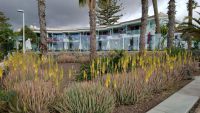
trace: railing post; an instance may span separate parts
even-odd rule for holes
[[[122,36],[123,40],[123,51],[125,48],[125,43],[124,45],[125,40],[124,42],[124,36]]]

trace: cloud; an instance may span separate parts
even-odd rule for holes
[[[46,4],[47,26],[51,28],[63,28],[61,29],[88,26],[89,24],[88,11],[87,7],[81,8],[79,6],[78,1],[80,0],[46,0]],[[0,11],[4,12],[6,16],[10,18],[10,23],[14,26],[12,27],[16,29],[21,27],[22,23],[22,17],[18,12],[17,14],[17,9],[22,9],[25,11],[26,23],[28,25],[32,25],[39,26],[38,18],[37,1],[38,0],[0,0]],[[139,0],[121,0],[122,4],[123,2],[124,9],[121,13],[124,15],[120,20],[120,22],[130,20],[141,17],[141,1]],[[186,2],[189,0],[177,0],[177,14],[176,16],[178,20],[182,20],[187,15]],[[158,4],[159,12],[162,12],[167,13],[168,1],[169,0],[158,0]],[[152,0],[149,0],[149,15],[153,15],[153,7],[151,1]],[[198,0],[198,1],[200,5],[200,1]]]

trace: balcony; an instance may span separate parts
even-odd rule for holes
[[[127,34],[131,34],[132,35],[136,34],[140,34],[140,30],[131,30],[127,31]]]

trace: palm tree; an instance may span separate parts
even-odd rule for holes
[[[175,12],[176,5],[175,4],[175,0],[171,0],[169,1],[168,12],[168,20],[169,18],[168,28],[167,43],[167,47],[170,48],[174,47],[173,46],[173,41],[175,30],[175,18],[176,10]]]
[[[79,0],[79,5],[82,6],[88,5],[89,11],[90,27],[90,60],[91,60],[95,59],[97,55],[96,48],[96,0]]]
[[[157,0],[152,0],[154,11],[154,15],[156,26],[156,33],[159,34],[161,33],[160,24],[159,19],[158,8],[157,4]]]
[[[44,0],[38,0],[38,12],[40,27],[40,36],[41,40],[40,49],[42,53],[42,54],[46,54],[47,52],[47,38],[46,23],[46,17],[45,13],[46,3],[45,5],[46,1]]]
[[[189,35],[195,38],[199,38],[200,40],[200,17],[198,18],[199,19],[195,18],[192,18],[192,22],[193,21],[196,23],[192,23],[192,24],[188,22],[184,22],[181,24],[180,24],[178,28],[179,28],[179,32],[180,30],[183,34],[183,36],[188,36]],[[197,12],[199,15],[200,16],[200,14],[200,13]],[[189,19],[189,17],[185,18],[188,19]]]
[[[191,26],[192,26],[193,10],[194,9],[197,7],[197,2],[196,2],[193,0],[189,0],[187,4],[188,14],[188,25]],[[190,51],[192,43],[191,40],[192,42],[192,37],[188,35],[187,38],[188,44],[188,48]]]
[[[145,40],[146,30],[147,24],[148,10],[148,0],[141,0],[142,8],[142,14],[141,23],[141,27],[140,31],[141,29],[140,36],[140,43],[139,48],[140,46],[140,53],[143,54],[145,50]]]

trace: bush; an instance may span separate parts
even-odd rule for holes
[[[166,49],[168,54],[171,56],[177,56],[179,54],[183,54],[187,51],[185,49],[181,48],[176,48],[174,47],[170,49]]]
[[[114,98],[112,94],[110,94],[109,90],[101,86],[94,83],[77,83],[65,90],[63,95],[62,98],[58,99],[61,101],[56,102],[56,104],[54,106],[55,109],[61,113],[112,113],[113,110],[115,106],[115,102]]]
[[[114,73],[116,71],[116,67],[117,68],[119,72],[123,71],[123,66],[118,64],[121,64],[124,59],[128,57],[126,52],[123,50],[117,50],[115,51],[111,51],[111,52],[107,54],[109,55],[102,56],[94,60],[89,64],[87,63],[88,64],[83,64],[81,68],[80,75],[78,76],[77,77],[78,80],[83,80],[87,79],[88,80],[93,80],[91,79],[99,75],[104,75],[106,73]],[[129,66],[131,62],[126,61],[128,62],[128,64]]]
[[[24,54],[18,53],[14,53],[16,54],[11,55],[4,63],[6,67],[7,67],[9,72],[6,76],[3,82],[3,83],[7,89],[14,87],[14,84],[17,83],[24,81],[31,80],[39,80],[50,81],[56,85],[56,86],[60,86],[62,84],[63,80],[63,69],[58,66],[53,57],[49,56],[42,56],[40,57],[39,55],[31,53]]]
[[[16,91],[17,95],[16,99],[9,104],[9,111],[13,113],[49,113],[49,111],[48,107],[54,100],[57,94],[57,91],[54,85],[50,82],[46,82],[39,80],[41,81],[24,81],[15,84],[13,90]]]
[[[120,75],[122,76],[115,77],[112,82],[113,82],[113,85],[111,86],[116,98],[116,103],[120,105],[132,105],[138,101],[138,100],[142,98],[142,94],[144,94],[145,88],[145,84],[144,80],[143,80],[139,78],[133,77],[135,76],[125,75]],[[115,82],[117,83],[114,83]]]
[[[125,57],[127,58],[123,60],[125,61],[129,61],[128,60],[132,61],[132,65],[128,66],[129,62],[124,62],[123,61],[122,66],[123,64],[126,70],[130,68],[131,67],[130,71],[124,71],[120,72],[116,71],[115,73],[111,74],[107,74],[102,77],[98,77],[97,76],[97,81],[100,78],[101,84],[105,85],[106,87],[111,89],[115,95],[117,104],[124,105],[134,104],[136,102],[149,96],[150,96],[155,93],[158,93],[163,90],[170,86],[172,86],[180,80],[181,80],[186,76],[181,74],[185,66],[187,67],[192,65],[193,64],[193,60],[191,54],[192,53],[182,52],[181,52],[174,56],[173,55],[171,56],[167,54],[160,57],[155,56],[157,55],[148,56],[146,55],[137,57]]]
[[[13,91],[7,91],[9,92],[0,89],[0,113],[4,113],[8,112],[8,107],[10,106],[8,106],[11,101],[16,97],[16,93]]]

